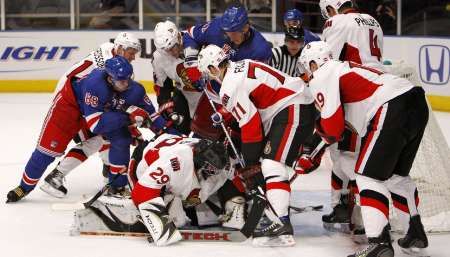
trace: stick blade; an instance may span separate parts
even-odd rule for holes
[[[85,206],[83,202],[78,202],[76,203],[55,203],[51,205],[51,209],[55,211],[72,211],[85,209]]]

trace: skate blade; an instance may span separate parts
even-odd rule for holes
[[[41,185],[40,184],[40,189],[44,192],[50,195],[51,196],[58,198],[63,198],[67,195],[62,192],[54,188],[47,183],[46,182]]]
[[[353,241],[354,242],[358,244],[366,244],[368,243],[368,239],[366,235],[364,234],[356,234],[358,235],[352,234],[351,237]]]
[[[421,248],[414,247],[408,248],[404,248],[400,247],[400,248],[402,251],[404,253],[411,256],[422,257],[430,257],[429,253],[428,255],[425,249]]]
[[[282,236],[270,237],[258,237],[253,239],[252,243],[254,246],[263,247],[285,247],[294,246],[296,243],[293,236],[291,235],[280,235]]]
[[[339,232],[343,233],[350,234],[350,224],[348,223],[327,223],[323,222],[323,227],[327,230],[331,232]]]

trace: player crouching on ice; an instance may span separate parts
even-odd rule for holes
[[[307,44],[300,57],[301,64],[312,76],[308,85],[322,114],[315,131],[329,144],[339,141],[346,125],[352,127],[362,138],[361,148],[355,168],[357,186],[360,191],[360,201],[363,220],[369,244],[366,248],[348,257],[393,257],[394,253],[388,228],[389,216],[389,196],[394,196],[403,203],[401,210],[408,213],[399,217],[409,217],[409,228],[405,237],[399,239],[398,243],[402,250],[419,250],[428,246],[428,242],[417,207],[418,197],[416,185],[409,175],[416,154],[428,120],[428,110],[423,88],[412,85],[408,80],[351,62],[334,61],[330,49],[326,42],[320,41]]]
[[[174,243],[182,239],[181,235],[177,228],[186,224],[185,214],[181,206],[174,201],[170,203],[165,202],[162,196],[168,193],[182,199],[184,207],[193,207],[204,202],[224,184],[226,180],[234,178],[234,170],[231,166],[224,145],[218,142],[214,142],[204,139],[198,139],[169,135],[163,135],[154,142],[147,145],[143,151],[142,159],[134,170],[130,167],[130,176],[134,186],[132,192],[132,200],[138,208],[143,221],[157,247]],[[232,210],[238,210],[239,214],[236,218],[240,220],[237,229],[241,228],[244,222],[244,212],[245,204],[243,198],[240,202],[235,202]],[[231,221],[222,225],[232,228],[235,222]],[[230,199],[229,205],[239,199]]]
[[[109,155],[109,160],[111,164],[109,178],[111,183],[110,194],[126,193],[127,177],[126,171],[130,158],[130,145],[135,139],[140,137],[140,133],[137,127],[146,127],[152,129],[154,133],[160,133],[167,125],[166,119],[156,114],[154,107],[146,94],[144,87],[131,79],[133,69],[130,63],[123,56],[116,56],[105,61],[105,69],[95,69],[88,75],[80,79],[74,78],[67,82],[55,97],[45,120],[37,146],[27,164],[19,186],[7,193],[7,202],[16,202],[20,200],[33,190],[46,169],[58,156],[62,156],[68,144],[80,129],[89,129],[92,133],[104,136],[111,144]],[[176,130],[166,129],[175,134]]]
[[[274,217],[271,225],[253,233],[253,244],[261,246],[289,246],[295,244],[293,236],[293,229],[289,219],[288,210],[290,198],[290,187],[288,175],[288,166],[292,165],[297,155],[301,144],[312,134],[315,114],[312,97],[307,93],[305,83],[299,78],[291,77],[263,63],[254,61],[248,59],[236,62],[229,61],[228,56],[219,46],[209,45],[199,53],[199,70],[210,80],[217,80],[221,85],[219,94],[223,105],[234,117],[238,121],[241,132],[241,149],[246,167],[241,168],[238,172],[245,180],[248,191],[257,192],[257,187],[265,187],[268,202],[273,208],[274,214],[279,217]]]

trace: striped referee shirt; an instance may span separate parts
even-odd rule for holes
[[[296,66],[297,66],[297,62],[301,52],[300,50],[295,56],[291,56],[288,51],[286,45],[283,45],[283,46],[272,48],[272,56],[270,60],[269,65],[293,77],[295,77],[299,76]]]

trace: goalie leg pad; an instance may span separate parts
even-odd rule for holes
[[[179,241],[183,238],[173,222],[169,219],[169,215],[164,202],[161,197],[158,197],[142,203],[138,206],[143,222],[147,228],[152,238],[154,243],[158,246],[164,246],[172,244]]]

